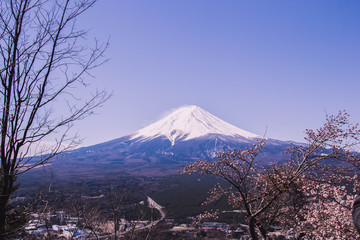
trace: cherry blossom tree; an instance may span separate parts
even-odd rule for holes
[[[308,203],[297,215],[296,225],[294,225],[295,232],[301,233],[311,239],[358,239],[357,231],[354,228],[351,217],[352,206],[360,185],[358,177],[360,159],[359,154],[355,151],[359,142],[359,131],[358,124],[351,124],[348,118],[350,116],[344,111],[334,116],[327,116],[324,126],[315,131],[311,130],[306,130],[307,135],[308,147],[301,147],[292,149],[293,157],[294,162],[304,152],[314,149],[312,154],[307,154],[312,163],[308,171],[305,172],[306,178],[303,179],[303,186],[302,191],[306,197]]]
[[[330,181],[328,177],[321,182],[317,181],[309,181],[302,190],[303,190],[308,199],[308,204],[303,207],[296,216],[296,223],[293,227],[294,232],[299,233],[309,239],[358,239],[358,234],[353,225],[351,217],[352,204],[356,196],[356,190],[360,186],[356,176],[353,177],[351,182],[339,175],[337,183]]]
[[[283,163],[266,166],[259,164],[258,156],[265,146],[265,142],[261,141],[251,147],[244,149],[230,149],[218,154],[218,158],[215,162],[207,161],[199,161],[189,164],[183,169],[183,173],[188,174],[195,173],[215,175],[229,184],[224,186],[218,185],[213,189],[205,203],[209,203],[225,195],[230,205],[245,214],[249,228],[249,233],[253,239],[259,239],[259,235],[266,240],[271,225],[280,224],[283,229],[294,229],[298,237],[322,237],[327,238],[334,229],[343,229],[344,231],[337,230],[331,236],[339,236],[349,229],[351,224],[349,211],[354,197],[354,190],[350,194],[347,189],[357,187],[351,180],[355,178],[351,166],[358,166],[358,156],[352,152],[357,143],[360,132],[358,125],[351,124],[348,119],[349,115],[342,111],[335,115],[327,115],[324,125],[316,130],[305,130],[307,145],[293,145],[288,149],[289,159]],[[334,222],[329,214],[326,222],[320,217],[325,215],[330,212],[341,219],[341,222]],[[329,207],[329,211],[324,211],[325,206]],[[350,236],[354,231],[348,230]]]

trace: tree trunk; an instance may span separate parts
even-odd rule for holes
[[[253,240],[258,240],[258,236],[256,232],[256,223],[254,218],[250,217],[249,223],[249,227],[250,235]]]
[[[261,234],[263,239],[267,239],[267,232],[262,226],[259,222],[258,220],[257,222],[257,227],[259,230]]]
[[[0,240],[5,240],[5,236],[6,232],[5,228],[6,224],[6,209],[7,201],[8,201],[6,196],[1,196],[0,199]]]
[[[12,178],[7,175],[3,175],[1,179],[0,178],[1,184],[0,207],[0,240],[6,239],[6,233],[10,231],[6,229],[6,215],[7,217],[6,207],[7,207],[11,192],[8,190],[12,189],[13,183],[13,182]]]

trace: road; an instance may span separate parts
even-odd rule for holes
[[[119,234],[119,237],[121,237],[133,230],[137,231],[141,230],[150,229],[164,219],[165,219],[166,215],[166,214],[162,206],[161,206],[148,196],[147,195],[148,206],[149,208],[153,208],[159,211],[160,215],[161,215],[160,219],[153,221],[152,221],[148,224],[144,226],[139,228],[135,228],[136,226],[135,224],[134,226]]]

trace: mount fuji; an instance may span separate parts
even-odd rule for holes
[[[164,118],[138,131],[131,135],[131,140],[136,139],[140,141],[148,141],[160,137],[165,137],[170,141],[172,146],[174,146],[176,141],[185,141],[202,137],[206,137],[208,135],[215,135],[233,137],[238,138],[246,141],[256,139],[261,137],[255,134],[246,131],[236,127],[220,119],[201,108],[197,106],[185,106],[176,110]]]
[[[226,122],[197,106],[183,106],[174,111],[162,119],[129,135],[103,143],[78,149],[65,154],[67,159],[72,159],[78,163],[89,163],[89,161],[98,164],[128,165],[131,164],[163,164],[178,163],[182,164],[201,159],[211,160],[216,158],[216,154],[226,148],[244,148],[253,144],[264,137],[239,128]],[[291,143],[273,139],[266,139],[267,144],[262,156],[267,162],[281,161],[284,157],[284,151]]]

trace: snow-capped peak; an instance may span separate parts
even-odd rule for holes
[[[162,136],[167,137],[174,146],[176,140],[183,140],[183,141],[204,136],[208,134],[217,134],[236,137],[243,137],[248,139],[255,138],[263,138],[260,136],[241,129],[230,124],[211,114],[198,106],[190,105],[192,106],[184,106],[179,108],[160,120],[146,127],[139,130],[132,135],[131,139],[141,138],[141,140],[150,140]]]

